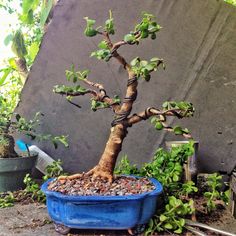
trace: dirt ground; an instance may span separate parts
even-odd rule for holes
[[[10,208],[0,209],[0,236],[15,236],[13,235],[22,236],[32,236],[30,235],[39,236],[57,236],[61,235],[55,232],[53,223],[51,222],[47,212],[46,206],[41,204],[33,204],[24,205],[18,204]],[[236,234],[236,219],[231,218],[230,211],[224,210],[219,219],[215,222],[211,223],[211,225],[227,231]],[[123,236],[130,235],[125,231],[103,231],[81,230],[72,230],[72,232],[68,235],[73,236],[118,236]],[[158,235],[163,235],[162,233]]]

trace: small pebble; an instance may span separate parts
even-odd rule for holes
[[[66,195],[81,196],[124,196],[136,194],[141,194],[147,192],[154,191],[155,187],[149,180],[148,178],[144,177],[138,178],[127,176],[117,176],[112,183],[106,182],[108,181],[102,180],[92,181],[91,177],[83,175],[79,178],[72,180],[67,179],[63,180],[56,180],[56,179],[49,183],[48,190],[54,191],[62,193]]]

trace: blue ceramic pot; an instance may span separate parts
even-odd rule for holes
[[[156,180],[150,177],[150,181],[155,185],[155,190],[145,193],[137,195],[119,196],[76,196],[64,195],[60,193],[47,190],[48,183],[53,179],[49,180],[42,185],[41,189],[46,195],[48,212],[54,223],[64,226],[68,229],[70,228],[85,229],[111,229],[113,230],[130,229],[146,224],[154,214],[156,210],[158,199],[163,190],[162,185]],[[64,230],[58,229],[59,232]],[[67,229],[65,233],[68,233]]]

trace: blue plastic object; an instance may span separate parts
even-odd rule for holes
[[[17,146],[20,150],[21,151],[27,151],[27,147],[25,143],[25,142],[20,139],[19,138],[16,142]]]
[[[66,226],[70,228],[85,229],[114,229],[112,230],[130,229],[148,223],[149,219],[153,216],[156,210],[158,198],[163,190],[162,185],[156,180],[150,177],[150,181],[155,185],[155,190],[143,194],[122,196],[74,196],[64,195],[60,193],[47,190],[48,183],[53,179],[49,180],[42,185],[41,189],[46,195],[48,212],[54,223]]]

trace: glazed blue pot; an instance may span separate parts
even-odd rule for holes
[[[52,179],[49,180],[42,185],[41,189],[46,195],[48,212],[54,223],[65,226],[69,228],[86,229],[111,229],[113,230],[130,229],[134,228],[140,225],[145,225],[155,213],[158,199],[163,190],[162,185],[156,180],[150,177],[150,181],[155,185],[155,190],[145,193],[137,195],[119,196],[77,196],[65,195],[58,192],[50,191],[47,189],[48,183],[52,181]]]

